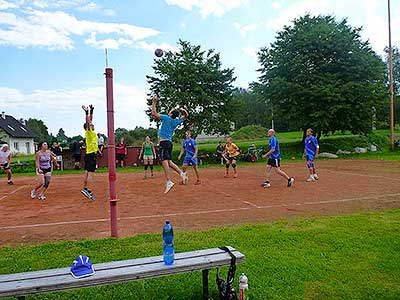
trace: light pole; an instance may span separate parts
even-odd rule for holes
[[[392,59],[393,54],[391,40],[391,21],[390,4],[390,0],[388,0],[388,22],[389,44],[389,78],[390,100],[390,133],[391,149],[394,150],[394,96],[393,77],[393,57]]]

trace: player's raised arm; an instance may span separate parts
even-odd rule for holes
[[[152,98],[152,110],[151,112],[153,117],[159,120],[160,118],[160,114],[157,112],[156,107],[157,100],[157,96],[154,95]]]
[[[89,107],[90,109],[89,117],[90,119],[90,123],[92,123],[93,119],[93,115],[94,107],[91,103]]]
[[[82,108],[85,112],[85,116],[86,114],[85,118],[86,126],[86,130],[89,130],[90,128],[91,119],[90,121],[89,111],[88,107],[87,107],[83,105],[82,104]]]
[[[183,120],[187,120],[189,115],[187,111],[188,110],[186,110],[183,108],[181,108],[180,111],[181,111],[183,115],[182,118]]]

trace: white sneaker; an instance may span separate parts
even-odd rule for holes
[[[44,200],[46,199],[45,195],[42,194],[38,196],[38,199],[43,201]]]
[[[188,182],[188,177],[187,172],[182,172],[180,176],[181,176],[182,182],[185,186]]]
[[[308,179],[305,181],[310,182],[314,182],[315,180],[314,176],[312,175],[310,175]]]
[[[288,182],[287,187],[291,187],[293,184],[295,180],[294,178],[290,178],[289,180],[288,178]]]
[[[172,188],[175,184],[171,181],[168,181],[166,185],[166,188],[164,193],[167,194]]]
[[[31,190],[31,198],[34,199],[35,199],[36,195],[36,191],[35,190]]]
[[[315,174],[317,173],[313,174],[313,178],[316,180],[319,180],[319,178],[317,174]]]

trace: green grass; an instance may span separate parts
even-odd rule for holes
[[[400,208],[388,211],[364,213],[342,216],[305,218],[275,222],[271,224],[243,225],[196,232],[175,232],[176,251],[180,252],[231,244],[246,255],[246,262],[238,266],[235,282],[235,288],[240,273],[245,272],[248,276],[250,289],[248,293],[250,299],[372,299],[400,299]],[[0,248],[0,274],[69,266],[76,255],[83,254],[90,256],[94,263],[156,255],[160,255],[162,242],[159,234],[150,234],[121,239],[90,240],[74,242],[61,242],[48,244]],[[201,299],[201,272],[192,273],[142,281],[29,297],[28,299],[196,299]],[[215,271],[211,271],[210,283],[212,298],[217,299],[215,280]],[[226,277],[226,267],[222,273]]]

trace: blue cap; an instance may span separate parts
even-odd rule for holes
[[[75,278],[80,278],[92,275],[95,273],[94,269],[89,257],[81,255],[77,256],[79,257],[76,257],[71,266],[70,271],[71,275]]]

